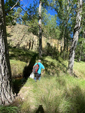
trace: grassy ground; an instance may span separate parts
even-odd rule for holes
[[[14,88],[17,90],[16,92],[18,96],[12,106],[11,106],[9,111],[8,111],[2,107],[1,107],[0,111],[3,113],[11,113],[9,112],[18,113],[85,113],[85,87],[84,89],[85,83],[85,70],[84,72],[85,63],[83,62],[75,62],[74,65],[74,71],[77,76],[78,77],[75,77],[71,76],[66,73],[68,62],[66,61],[64,61],[60,58],[54,59],[49,56],[45,56],[43,57],[42,58],[42,63],[44,64],[45,68],[45,72],[43,73],[40,81],[35,82],[33,79],[29,78],[25,81],[22,77],[22,79],[19,79],[13,80],[13,83],[16,84]],[[11,68],[13,72],[15,65],[22,70],[20,70],[16,71],[16,73],[22,72],[20,73],[26,72],[24,73],[28,76],[30,69],[37,60],[38,58],[37,53],[36,53],[29,51],[24,51],[13,48],[11,48],[10,51],[10,56]]]
[[[21,111],[21,113],[38,113],[39,110],[42,113],[43,110],[46,113],[85,113],[85,107],[84,109],[85,103],[85,90],[84,85],[85,87],[85,81],[82,79],[78,79],[68,75],[64,74],[62,74],[62,75],[58,77],[55,75],[56,76],[52,76],[46,77],[49,75],[46,75],[42,76],[41,80],[36,82],[32,79],[28,79],[21,89],[20,88],[19,95],[21,99],[20,101],[18,100],[17,106],[18,105]]]

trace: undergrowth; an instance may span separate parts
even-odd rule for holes
[[[48,113],[85,113],[85,107],[84,109],[85,103],[85,90],[84,85],[85,87],[85,80],[84,82],[85,77],[84,70],[85,64],[82,62],[75,62],[74,67],[74,71],[77,76],[76,78],[73,76],[68,75],[66,71],[67,70],[68,62],[65,60],[64,62],[61,58],[53,59],[49,56],[45,57],[46,56],[42,57],[42,63],[44,64],[45,68],[45,72],[42,74],[41,79],[40,81],[35,82],[33,79],[29,78],[26,81],[18,90],[18,94],[22,100],[21,104],[20,102],[19,104],[19,108],[17,108],[21,111],[16,111],[15,107],[11,109],[9,109],[8,113],[10,113],[9,111],[16,113],[15,112],[15,111],[19,113],[40,113],[38,112],[45,113],[43,112]],[[29,62],[29,64],[33,64],[37,61],[38,57],[37,58],[33,52],[32,54],[32,59],[30,55]],[[2,113],[5,113],[4,110],[7,110],[2,107],[1,106]],[[15,63],[13,58],[13,61],[11,65],[12,65]],[[23,83],[23,79],[19,82]],[[18,83],[15,83],[17,87]],[[33,63],[33,61],[34,57],[35,59]],[[16,104],[17,102],[19,100],[16,100]],[[18,106],[15,104],[16,108]],[[24,62],[24,59],[20,59],[23,60]],[[27,66],[30,67],[30,65]],[[31,68],[26,68],[29,69]],[[8,111],[8,108],[7,109]]]
[[[18,113],[18,107],[14,106],[0,106],[0,113]]]
[[[68,75],[63,74],[62,76],[58,77],[57,76],[53,77],[48,77],[48,78],[44,76],[45,77],[42,77],[40,81],[35,82],[34,80],[30,79],[28,79],[26,83],[22,88],[20,92],[20,96],[21,94],[23,98],[24,96],[23,104],[21,106],[21,110],[22,112],[25,111],[25,113],[36,113],[38,109],[39,110],[42,111],[43,109],[45,113],[84,113],[85,111],[84,107],[85,105],[85,91],[84,87],[85,83],[84,80],[79,79],[75,79],[75,78]],[[24,91],[24,95],[23,93]]]

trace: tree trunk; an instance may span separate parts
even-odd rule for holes
[[[73,41],[72,44],[69,55],[68,69],[68,71],[71,75],[73,73],[74,59],[75,55],[75,51],[78,40],[79,33],[81,21],[81,17],[82,7],[82,0],[79,0],[78,3],[78,7],[76,19],[76,23],[74,29]]]
[[[68,40],[69,36],[68,32],[68,28],[66,26],[67,33],[67,37],[66,35],[67,39],[67,54],[68,52]],[[69,15],[69,11],[68,13],[69,9],[69,5],[70,1],[68,0],[67,1],[67,14]],[[69,16],[68,15],[67,18],[66,24],[68,24],[68,20]]]
[[[7,41],[6,30],[5,17],[4,4],[4,0],[0,0],[0,105],[7,105],[11,103],[12,103],[13,99],[13,95],[11,85],[11,73],[10,69],[9,56],[8,57],[9,52],[8,54]]]
[[[43,56],[42,55],[42,30],[41,26],[42,22],[41,17],[41,11],[42,5],[42,1],[40,0],[39,7],[39,57]]]

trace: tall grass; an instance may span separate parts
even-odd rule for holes
[[[34,80],[30,79],[28,79],[27,83],[25,85],[21,90],[20,94],[24,96],[25,97],[22,106],[22,112],[23,110],[27,113],[28,113],[28,110],[31,113],[36,113],[36,112],[40,105],[42,105],[43,108],[45,113],[85,113],[85,108],[84,110],[85,102],[85,91],[84,87],[85,83],[84,80],[76,79],[73,77],[67,75],[63,75],[59,77],[52,77],[48,78],[42,77],[40,81],[35,82]],[[84,82],[83,83],[83,84],[80,83]],[[25,92],[24,94],[22,93]],[[24,90],[26,89],[26,91]],[[24,88],[25,86],[25,89]]]
[[[75,62],[74,65],[74,71],[76,75],[80,78],[81,78],[85,79],[85,62],[81,62],[83,61],[79,62]]]
[[[0,113],[18,113],[19,109],[18,111],[18,107],[14,106],[0,106]]]

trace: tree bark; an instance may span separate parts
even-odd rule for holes
[[[6,28],[5,19],[4,3],[4,0],[0,0],[0,105],[7,105],[11,103],[12,103],[13,99],[13,94],[11,86],[11,74],[10,67],[9,58],[9,54],[7,44]]]
[[[40,0],[39,7],[39,57],[43,56],[42,55],[42,30],[41,26],[42,22],[41,17],[42,3],[42,1]]]
[[[69,55],[68,69],[68,72],[71,74],[73,74],[74,58],[75,56],[75,51],[78,40],[79,33],[81,21],[81,17],[82,7],[82,0],[79,0],[78,3],[78,5],[77,9],[78,7],[76,18],[76,23],[74,29],[73,40],[72,44]]]

